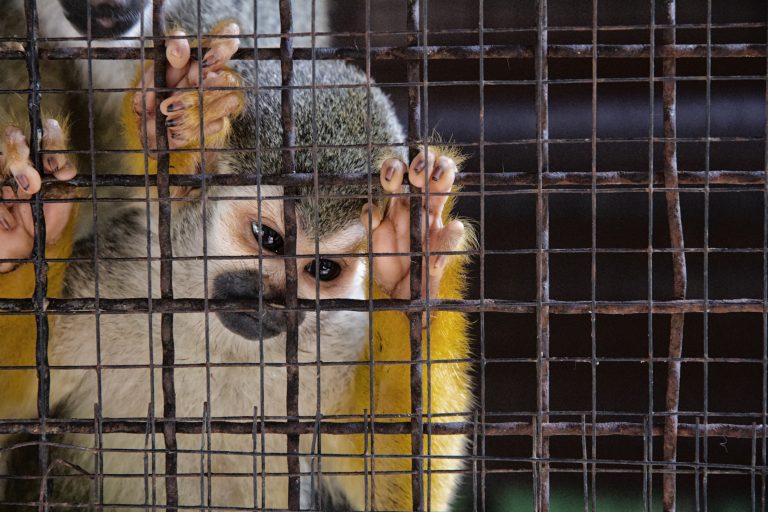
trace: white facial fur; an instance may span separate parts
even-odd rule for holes
[[[285,262],[267,250],[262,250],[263,257],[259,262],[259,247],[251,230],[251,222],[258,222],[260,207],[262,224],[284,234],[282,201],[274,199],[254,200],[258,192],[256,187],[217,188],[208,200],[210,214],[207,219],[206,251],[207,257],[207,295],[211,296],[214,280],[222,273],[247,270],[261,276],[265,295],[285,293]],[[317,333],[317,319],[313,311],[308,311],[300,327],[300,351],[310,360],[314,360],[319,339],[322,354],[335,360],[351,361],[359,358],[363,349],[368,318],[366,313],[343,311],[325,311],[320,314],[320,338]],[[362,257],[353,255],[342,258],[328,256],[342,266],[342,274],[333,281],[319,283],[319,299],[338,298],[365,299],[366,268]],[[318,297],[317,281],[304,268],[314,260],[315,245],[299,226],[297,241],[297,262],[299,299],[314,299]],[[319,240],[319,255],[350,254],[356,251],[364,235],[363,227],[355,223]],[[174,265],[176,275],[183,273],[186,277],[180,287],[174,279],[174,288],[191,297],[204,297],[202,264],[198,262],[180,262]],[[217,333],[216,343],[222,342],[222,351],[236,350],[244,344],[251,348],[257,341],[243,339],[227,330],[213,315],[209,315],[210,328]],[[178,245],[177,254],[199,256],[203,255],[202,232],[186,238],[186,243]],[[284,334],[265,341],[265,358],[284,361]],[[260,195],[265,198],[282,196],[282,187],[263,186]]]

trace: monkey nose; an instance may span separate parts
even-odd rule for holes
[[[97,18],[95,21],[105,29],[111,29],[116,23],[114,19],[110,18]]]
[[[123,8],[127,6],[130,0],[91,0],[91,6],[94,7],[107,6],[117,8]]]

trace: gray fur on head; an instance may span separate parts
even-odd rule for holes
[[[367,86],[365,74],[343,62],[320,61],[315,63],[314,81],[311,62],[296,62],[294,66],[294,85],[299,87],[293,94],[297,149],[295,153],[297,172],[312,173],[316,166],[318,173],[339,175],[360,172],[377,172],[377,166],[388,156],[405,156],[405,148],[386,146],[404,143],[404,136],[391,101],[379,88]],[[258,62],[258,73],[254,62],[238,64],[237,69],[242,75],[245,85],[249,86],[244,113],[234,122],[230,142],[231,148],[251,148],[251,150],[229,152],[221,159],[226,172],[270,175],[280,173],[282,168],[282,131],[280,91],[280,68],[276,62]],[[304,231],[319,236],[337,230],[358,219],[367,194],[367,185],[357,186],[320,186],[319,195],[358,196],[340,199],[321,199],[317,203],[315,187],[302,187],[298,193],[304,197],[297,202],[297,217]],[[378,177],[373,175],[374,192],[378,190]],[[252,146],[259,140],[258,153]]]

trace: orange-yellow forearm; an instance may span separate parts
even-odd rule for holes
[[[36,325],[34,313],[22,315],[0,315],[0,364],[0,405],[0,418],[28,418],[36,415],[36,374],[34,368],[35,363]],[[21,265],[10,273],[0,274],[0,298],[29,298],[34,294],[35,270],[32,262]],[[70,216],[70,221],[59,240],[46,248],[46,258],[66,258],[71,256],[74,227],[72,220],[78,214],[75,206]],[[48,297],[59,297],[62,293],[66,263],[50,263],[48,273]],[[55,315],[47,317],[51,325],[55,320]],[[7,369],[14,367],[27,367],[27,369]]]

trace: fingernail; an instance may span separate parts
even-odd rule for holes
[[[55,164],[55,160],[54,157],[51,156],[47,158],[48,167],[53,168]]]
[[[10,225],[7,220],[8,219],[2,218],[0,220],[0,225],[2,225],[6,231],[11,231],[11,229]]]
[[[30,185],[28,180],[26,176],[22,175],[20,175],[16,177],[16,182],[26,191],[28,191]]]
[[[425,161],[423,160],[419,161],[414,168],[415,172],[418,174],[422,172],[424,170],[425,166]]]
[[[435,170],[432,176],[432,180],[436,182],[439,181],[439,180],[444,172],[443,168],[439,165]]]
[[[385,173],[384,178],[386,181],[390,181],[393,176],[395,172],[395,166],[391,165],[386,169]]]
[[[184,103],[172,103],[167,107],[168,112],[173,112],[178,110],[182,110],[186,107]]]
[[[211,59],[207,59],[207,58],[201,63],[201,67],[204,68],[211,67],[209,66],[213,65],[213,61]]]
[[[175,119],[166,119],[166,121],[165,123],[167,127],[173,127],[177,125],[177,120]]]

